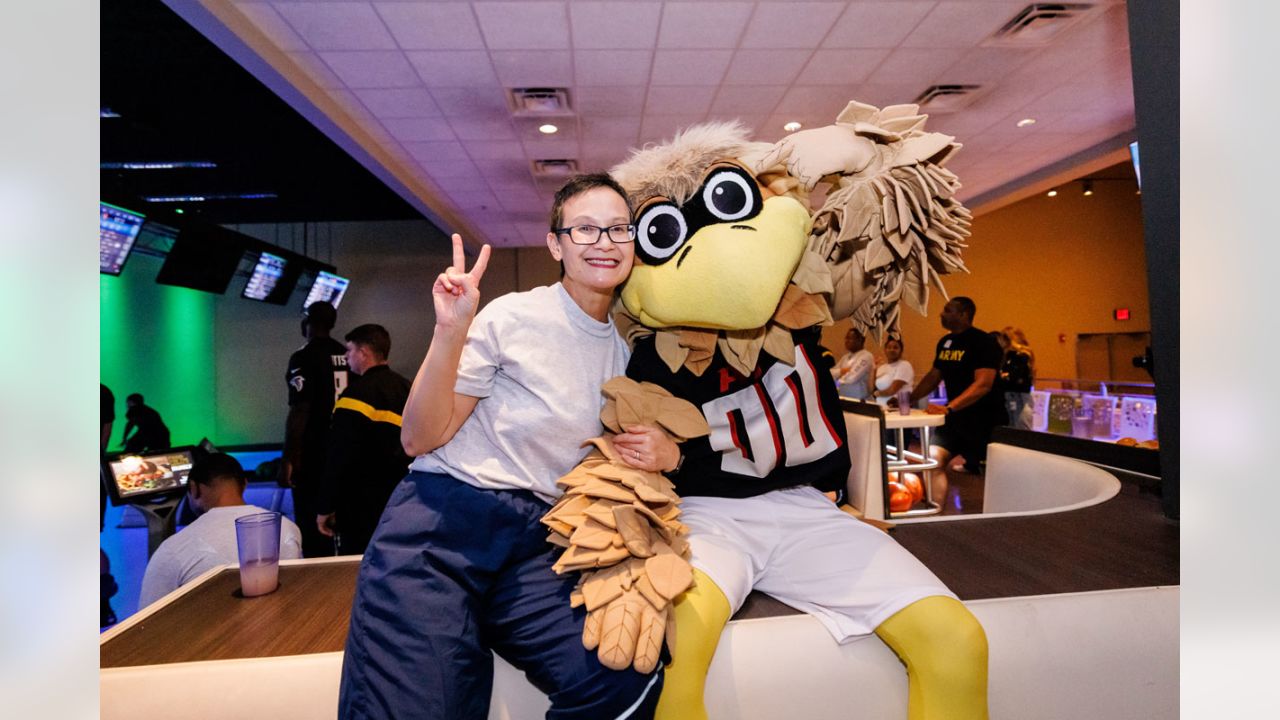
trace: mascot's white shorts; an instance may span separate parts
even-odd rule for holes
[[[814,617],[841,643],[869,634],[886,619],[917,600],[936,595],[956,597],[927,567],[885,533],[843,512],[818,490],[810,486],[773,491],[753,498],[683,497],[681,521],[688,525],[693,565],[708,575],[724,593],[735,613],[753,588]]]

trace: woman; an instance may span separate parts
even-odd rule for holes
[[[852,324],[846,334],[845,341],[846,353],[831,370],[832,375],[836,382],[841,396],[861,400],[869,398],[873,387],[874,358],[869,351],[865,350],[865,334]]]
[[[887,404],[888,399],[896,396],[898,391],[903,388],[910,388],[914,379],[914,371],[912,365],[901,357],[904,349],[901,338],[889,338],[883,345],[885,361],[877,366],[875,376],[875,387],[873,395],[876,402],[882,405]]]
[[[1033,406],[1030,393],[1034,378],[1034,354],[1026,341],[1025,335],[1021,329],[1009,325],[1001,331],[992,332],[1004,352],[1001,366],[997,375],[997,385],[996,390],[1002,392],[1009,417],[1009,426],[1029,430],[1032,426]]]
[[[584,609],[569,607],[576,575],[557,576],[551,568],[559,549],[547,543],[540,519],[562,492],[554,483],[586,454],[579,443],[600,433],[601,384],[623,373],[630,355],[608,314],[617,288],[631,272],[635,231],[624,192],[608,175],[576,177],[557,193],[546,244],[564,271],[558,284],[498,297],[477,314],[479,283],[490,254],[486,244],[470,272],[465,272],[461,238],[453,235],[453,264],[437,277],[432,292],[437,324],[428,353],[415,379],[403,416],[402,443],[414,462],[389,501],[361,565],[343,666],[339,713],[343,718],[487,718],[492,687],[492,651],[519,668],[552,701],[548,718],[650,718],[661,688],[661,669],[650,675],[608,670],[581,643]]]

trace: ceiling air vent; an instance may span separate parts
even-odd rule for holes
[[[532,165],[532,170],[535,177],[542,179],[561,179],[570,177],[578,172],[578,162],[573,159],[545,159],[543,160],[533,160]]]
[[[572,114],[572,109],[569,103],[568,90],[561,88],[514,88],[509,91],[509,102],[514,116],[526,116],[535,115],[539,116]]]
[[[931,85],[912,102],[920,106],[920,111],[932,114],[955,112],[969,105],[981,94],[982,86],[978,85],[949,84]]]
[[[982,44],[986,46],[1017,47],[1043,46],[1064,30],[1076,24],[1083,18],[1091,14],[1097,5],[1090,3],[1035,3],[1027,6],[1002,27],[987,41]]]

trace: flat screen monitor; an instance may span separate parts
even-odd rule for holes
[[[103,471],[113,503],[118,504],[142,503],[180,495],[185,492],[196,449],[192,445],[139,453],[116,453],[105,456]]]
[[[183,287],[218,294],[224,293],[238,268],[246,250],[245,238],[236,233],[214,226],[197,226],[182,226],[155,280],[161,284]]]
[[[143,214],[127,210],[104,202],[100,202],[100,273],[116,276],[120,274],[136,240],[145,218]]]
[[[261,252],[249,279],[242,293],[242,297],[260,301],[266,301],[274,294],[279,294],[279,287],[284,276],[288,262],[283,257],[267,252]]]
[[[324,271],[320,271],[308,294],[303,307],[309,307],[313,302],[326,301],[330,303],[336,308],[341,302],[349,283],[349,279]]]

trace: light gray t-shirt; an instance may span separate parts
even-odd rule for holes
[[[239,563],[235,525],[236,517],[270,511],[252,505],[213,507],[177,533],[163,541],[149,561],[144,574],[138,606],[143,608],[184,584],[213,568],[222,565]],[[296,559],[302,556],[300,531],[295,523],[286,517],[281,517],[280,559]]]
[[[603,403],[602,385],[611,378],[624,374],[630,353],[611,320],[601,323],[585,313],[560,284],[497,297],[479,312],[470,326],[454,392],[480,398],[473,412],[448,443],[428,454],[417,457],[410,466],[413,470],[442,473],[485,489],[526,489],[553,503],[563,492],[554,482],[577,464],[589,451],[580,444],[602,433],[599,413]]]

